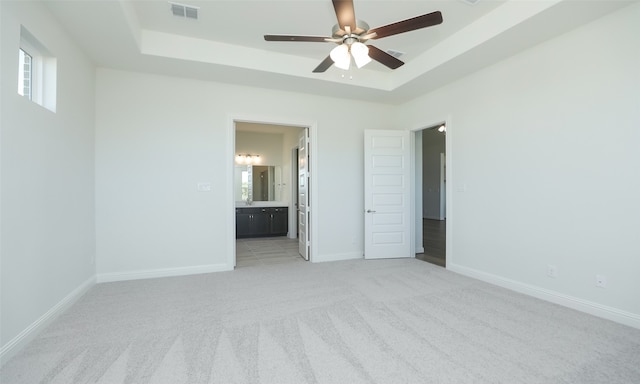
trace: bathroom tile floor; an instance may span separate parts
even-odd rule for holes
[[[258,265],[265,265],[294,262],[301,262],[306,261],[299,255],[298,248],[298,239],[291,239],[285,236],[278,237],[251,238],[241,239],[236,239],[236,268],[248,267]]]

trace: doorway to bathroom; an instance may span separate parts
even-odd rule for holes
[[[235,267],[243,267],[258,264],[273,264],[296,261],[309,260],[311,253],[310,241],[309,204],[310,191],[308,187],[310,183],[309,166],[309,127],[302,126],[235,120],[234,125],[234,169]],[[292,157],[292,153],[297,153],[296,158]]]

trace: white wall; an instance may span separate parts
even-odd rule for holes
[[[448,224],[452,225],[452,247],[447,249],[448,266],[455,270],[586,310],[592,309],[640,326],[640,241],[640,171],[640,70],[640,6],[635,5],[559,37],[404,105],[400,116],[405,127],[414,127],[436,120],[444,114],[452,117],[448,130],[447,166],[453,179],[448,179],[449,199]],[[604,274],[609,282],[606,290],[595,286],[595,274]],[[547,276],[547,264],[557,265],[558,277],[554,279]]]
[[[224,248],[229,237],[234,237],[235,229],[227,226],[227,192],[224,184],[228,173],[227,125],[233,115],[254,116],[259,120],[263,118],[317,122],[318,160],[318,196],[312,196],[314,214],[319,218],[316,261],[362,256],[363,242],[362,174],[363,129],[390,129],[392,107],[383,105],[159,76],[99,69],[97,75],[96,172],[97,268],[99,281],[172,273],[223,270],[227,267],[227,256],[232,250]],[[215,183],[211,193],[197,192],[196,185],[201,180]],[[352,113],[356,110],[367,111],[362,114]]]
[[[92,285],[95,273],[94,260],[95,241],[94,218],[94,173],[93,169],[95,72],[91,63],[72,43],[43,6],[34,2],[19,2],[1,1],[1,90],[2,94],[1,133],[1,320],[0,344],[4,359],[29,337],[29,330],[36,331],[46,324],[49,318]],[[53,113],[17,94],[18,53],[21,23],[57,58],[57,112]]]

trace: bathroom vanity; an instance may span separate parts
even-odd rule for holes
[[[275,236],[286,236],[288,231],[288,207],[242,206],[244,207],[236,207],[236,238],[264,237]]]

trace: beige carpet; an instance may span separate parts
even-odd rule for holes
[[[316,264],[297,262],[249,265],[232,272],[97,285],[20,353],[2,367],[1,384],[40,383],[444,383],[640,383],[640,331],[473,280],[412,258],[403,260],[350,261]]]

